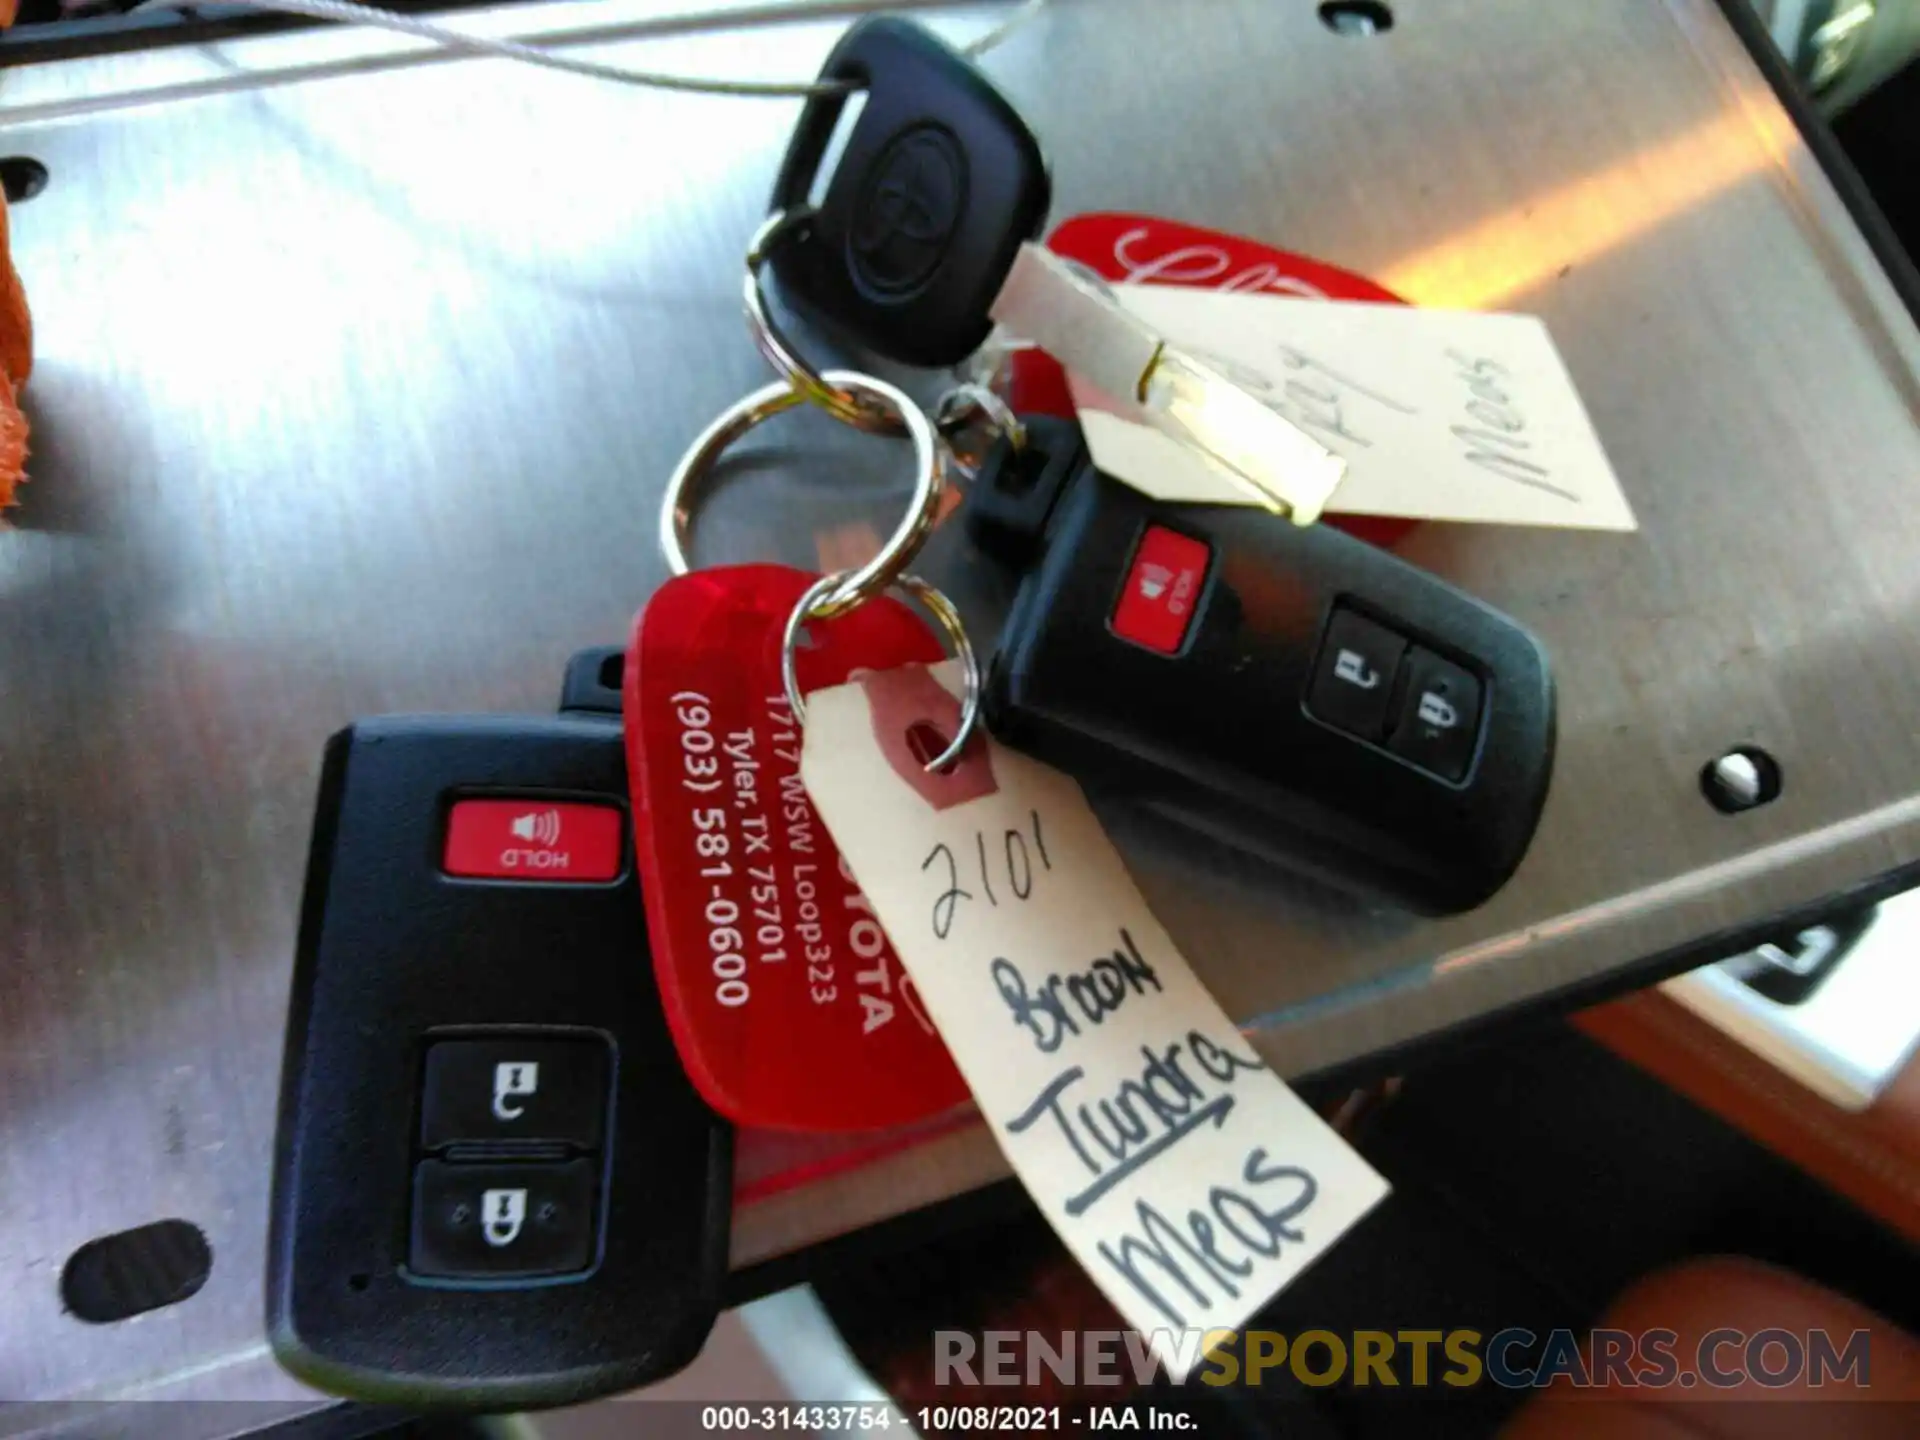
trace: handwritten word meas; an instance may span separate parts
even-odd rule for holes
[[[1348,462],[1347,476],[1329,504],[1334,511],[1460,521],[1613,530],[1633,530],[1634,515],[1551,335],[1537,317],[1419,309],[1396,305],[1299,299],[1251,288],[1231,292],[1123,282],[1113,290],[1120,303],[1168,340],[1202,359]],[[1101,394],[1069,374],[1089,450],[1100,469],[1150,495],[1166,500],[1247,503],[1244,494],[1196,453],[1145,423],[1134,400]]]
[[[1239,1326],[1385,1194],[1384,1182],[1272,1074],[1222,1013],[1150,911],[1072,779],[983,739],[948,776],[927,776],[901,736],[922,724],[948,735],[957,721],[951,670],[911,667],[810,696],[801,772],[820,816],[844,852],[1010,1163],[1086,1270],[1135,1328]],[[1192,1359],[1167,1361],[1181,1375]]]

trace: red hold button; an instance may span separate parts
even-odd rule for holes
[[[613,806],[527,797],[514,799],[471,799],[455,802],[449,818],[443,866],[453,876],[555,882],[592,883],[613,880],[622,870],[623,811]]]
[[[1147,527],[1111,619],[1111,629],[1117,636],[1167,656],[1177,653],[1183,645],[1199,597],[1211,552],[1203,542],[1156,525]]]

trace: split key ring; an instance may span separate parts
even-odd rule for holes
[[[782,639],[780,671],[795,721],[804,723],[805,705],[798,685],[796,649],[808,621],[833,619],[896,585],[921,602],[949,638],[965,675],[960,721],[948,746],[923,767],[930,772],[942,770],[959,758],[978,726],[982,700],[982,681],[978,661],[955,606],[941,591],[905,571],[935,524],[945,485],[945,452],[926,413],[897,388],[857,371],[828,371],[823,378],[832,385],[897,415],[916,452],[916,487],[910,510],[877,555],[860,567],[823,576],[801,596],[787,620]],[[688,574],[687,540],[701,488],[725,450],[760,423],[804,403],[806,396],[779,380],[736,401],[711,422],[689,448],[666,483],[659,523],[659,542],[669,570],[675,576]]]
[[[916,486],[908,513],[875,557],[836,580],[834,587],[811,605],[811,618],[831,619],[884,592],[905,572],[936,523],[946,482],[945,452],[926,413],[898,388],[857,371],[826,371],[823,379],[837,390],[896,417],[915,448]],[[659,541],[670,572],[676,575],[687,574],[686,542],[699,492],[723,452],[756,426],[805,402],[806,396],[781,379],[747,395],[723,411],[692,444],[667,481],[660,519]]]
[[[982,680],[978,659],[955,606],[945,594],[917,576],[902,573],[893,583],[922,603],[948,637],[963,671],[963,694],[961,698],[959,723],[944,750],[922,764],[928,774],[941,772],[961,757],[979,724],[982,700]],[[795,720],[804,728],[806,711],[797,676],[797,654],[802,628],[815,615],[810,608],[839,581],[840,575],[830,574],[815,582],[796,604],[783,629],[781,649],[781,674],[787,702]]]
[[[796,230],[810,223],[814,215],[810,208],[775,210],[758,228],[747,245],[743,301],[750,331],[758,350],[798,397],[818,406],[840,422],[868,433],[897,435],[910,426],[905,410],[880,400],[846,378],[854,372],[820,372],[798,352],[772,317],[762,286],[761,272],[774,248]]]

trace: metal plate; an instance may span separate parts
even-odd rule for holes
[[[290,1394],[260,1350],[259,1269],[282,1011],[320,741],[354,715],[404,709],[549,709],[568,652],[617,637],[663,571],[652,544],[655,496],[679,449],[717,408],[764,377],[738,316],[739,253],[766,196],[795,105],[647,94],[489,63],[400,64],[405,45],[336,32],[8,72],[0,97],[5,149],[42,159],[53,183],[13,219],[39,331],[33,482],[0,551],[0,1397]],[[1823,176],[1710,0],[1549,7],[1526,0],[1404,0],[1387,36],[1336,37],[1306,1],[1059,0],[990,62],[1051,151],[1061,216],[1087,208],[1148,209],[1329,257],[1427,303],[1531,309],[1548,318],[1645,527],[1637,537],[1428,526],[1404,552],[1521,617],[1553,648],[1564,697],[1559,769],[1533,854],[1493,904],[1439,924],[1376,911],[1121,815],[1114,827],[1150,899],[1203,975],[1285,1071],[1321,1067],[1600,976],[1630,961],[1920,859],[1920,517],[1920,340]],[[799,417],[768,433],[768,464],[742,466],[701,526],[700,555],[832,562],[889,528],[907,489],[904,455]],[[174,1214],[204,1227],[216,1255],[210,1283],[188,1304],[99,1331],[60,1313],[62,1260],[91,1236]],[[1001,1174],[991,1143],[976,1132],[741,1215],[736,1259],[759,1259]],[[838,25],[811,21],[593,53],[725,73],[810,74]],[[1783,799],[1733,819],[1701,801],[1698,768],[1732,743],[1764,745],[1785,767]],[[319,63],[329,76],[64,120],[49,102]],[[1009,589],[947,527],[927,563],[986,636]]]

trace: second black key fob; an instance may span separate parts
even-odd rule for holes
[[[294,974],[275,1163],[267,1304],[269,1340],[285,1368],[315,1387],[362,1401],[496,1411],[574,1403],[661,1379],[697,1355],[720,1308],[731,1212],[731,1131],[701,1101],[679,1064],[655,988],[631,846],[621,727],[601,718],[394,717],[360,722],[332,739],[326,753]]]
[[[1032,420],[1024,454],[998,443],[969,494],[970,529],[980,544],[1026,571],[986,679],[985,714],[996,736],[1111,792],[1129,796],[1252,851],[1425,913],[1451,913],[1481,904],[1508,880],[1529,846],[1549,787],[1555,740],[1555,692],[1544,647],[1512,618],[1398,558],[1322,524],[1304,528],[1250,507],[1160,504],[1096,470],[1071,422]]]

